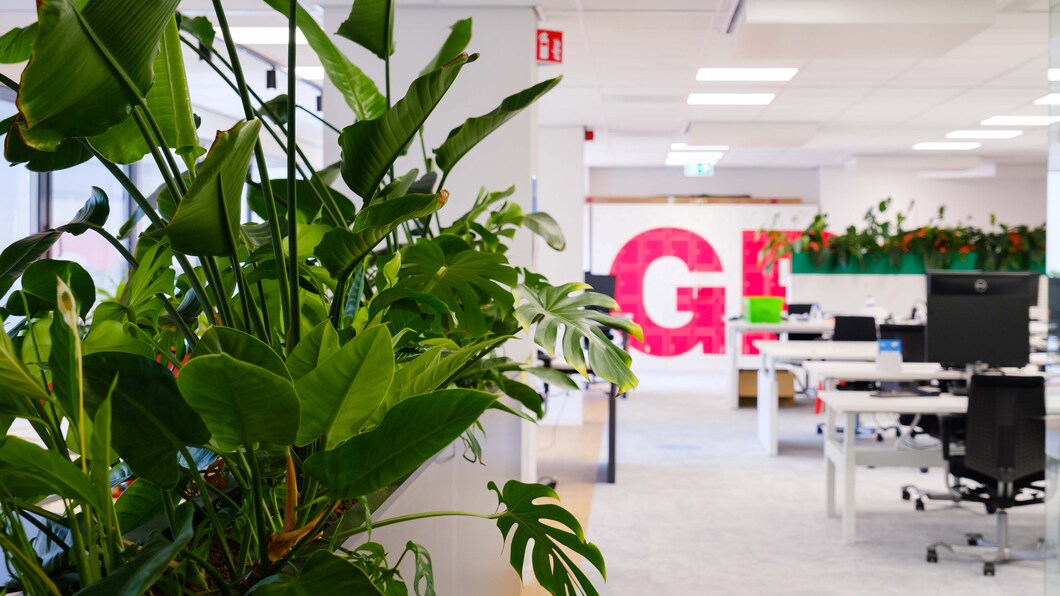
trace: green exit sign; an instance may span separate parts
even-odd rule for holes
[[[692,177],[708,177],[714,175],[714,163],[699,163],[697,164],[686,164],[684,167],[685,176]]]

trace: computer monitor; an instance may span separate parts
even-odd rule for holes
[[[616,276],[612,275],[602,275],[586,272],[584,282],[592,286],[595,292],[614,298],[616,291]]]
[[[928,321],[926,331],[926,359],[948,366],[962,366],[981,363],[994,367],[1027,365],[1029,353],[1029,329],[1030,285],[1037,280],[1037,274],[1023,273],[930,271],[927,276]]]
[[[925,326],[917,324],[896,324],[884,323],[879,326],[879,339],[895,339],[901,341],[902,358],[904,362],[926,362],[925,335]]]

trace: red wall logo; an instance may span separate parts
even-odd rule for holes
[[[693,232],[677,228],[657,228],[642,233],[633,238],[620,249],[609,272],[616,277],[616,299],[623,311],[630,314],[643,328],[645,341],[630,340],[630,346],[647,354],[664,357],[680,355],[691,351],[701,344],[704,354],[723,354],[725,350],[725,337],[723,319],[725,308],[725,287],[676,287],[676,307],[679,312],[688,312],[692,314],[691,320],[684,326],[676,328],[662,327],[650,318],[644,305],[644,276],[650,264],[662,257],[674,257],[682,261],[691,273],[722,272],[723,268],[719,257],[709,242]]]

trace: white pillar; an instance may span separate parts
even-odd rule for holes
[[[467,51],[481,53],[480,59],[465,66],[450,91],[428,120],[425,132],[428,149],[439,147],[451,130],[468,118],[494,110],[504,97],[537,83],[537,69],[533,51],[535,16],[531,7],[464,8],[397,6],[395,20],[395,52],[391,64],[391,89],[394,100],[403,96],[414,79],[437,52],[448,35],[450,24],[469,16],[473,18],[473,37]],[[452,509],[489,513],[497,510],[496,496],[485,487],[490,479],[501,485],[508,479],[533,479],[533,429],[511,416],[491,411],[481,419],[485,428],[484,466],[463,461],[460,441],[437,456],[436,461],[378,517],[382,518],[422,511]],[[433,558],[437,593],[473,596],[519,595],[519,580],[502,549],[502,538],[495,522],[464,518],[440,518],[385,528],[373,533],[372,539],[383,543],[396,556],[410,539],[427,546]],[[530,212],[531,180],[536,168],[536,120],[532,109],[514,118],[463,158],[445,183],[452,196],[440,215],[445,224],[472,205],[480,186],[494,192],[516,184],[515,200]],[[347,40],[335,36],[337,45],[384,90],[384,69],[379,59]],[[325,119],[341,127],[352,122],[352,114],[333,85],[326,84],[323,99]],[[531,236],[524,232],[516,238],[508,256],[518,266],[531,265]],[[325,6],[323,28],[332,33],[348,15],[349,4]],[[416,167],[424,172],[418,140],[397,164],[399,174]],[[339,160],[337,135],[326,131],[324,142],[326,164]],[[520,345],[509,345],[505,352],[519,359],[529,350]],[[413,578],[412,567],[403,564],[403,576]]]
[[[542,239],[535,239],[536,270],[546,276],[555,284],[582,280],[584,273],[583,257],[586,186],[586,170],[584,156],[584,130],[580,127],[544,127],[539,130],[537,194],[536,210],[549,213],[563,229],[567,244],[564,251],[556,251],[547,246]]]

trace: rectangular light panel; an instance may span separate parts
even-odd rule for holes
[[[946,138],[951,139],[1010,139],[1023,135],[1023,130],[1016,130],[996,129],[994,130],[956,130],[946,134]]]
[[[1007,115],[1003,116],[995,116],[982,121],[980,125],[989,126],[1046,126],[1056,122],[1060,121],[1060,117],[1054,116],[1038,116],[1016,115]]]

